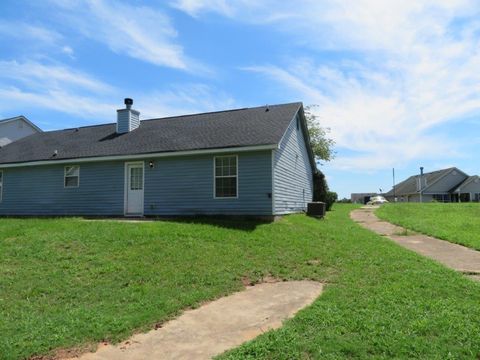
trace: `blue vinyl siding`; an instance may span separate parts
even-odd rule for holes
[[[271,173],[271,151],[266,151],[258,152],[238,153],[238,198],[214,199],[214,155],[176,157],[170,158],[160,158],[156,160],[153,170],[146,165],[145,172],[145,215],[184,215],[207,214],[244,215],[272,215],[272,200],[268,194],[272,192]]]
[[[144,195],[144,205],[145,215],[187,215],[210,214],[243,215],[272,215],[272,199],[268,196],[272,191],[271,173],[272,169],[270,151],[238,153],[238,199],[214,199],[214,155],[166,157],[154,159],[148,158],[144,159],[145,170]],[[68,165],[80,165],[80,182],[78,188],[64,188],[64,165],[53,165],[11,168],[4,169],[3,200],[0,204],[0,215],[124,215],[124,201],[125,161],[114,162],[72,163]],[[149,167],[149,160],[154,160],[154,168]]]
[[[298,115],[292,121],[287,130],[281,142],[278,150],[274,151],[274,214],[278,215],[299,212],[306,210],[307,203],[312,201],[313,195],[313,173],[309,158],[302,127],[296,125],[300,120]]]
[[[71,165],[80,165],[80,184],[78,188],[64,188],[64,165],[54,165],[3,169],[4,179],[3,199],[0,205],[0,215],[123,215],[124,207],[124,162],[104,162],[75,164],[73,161]]]

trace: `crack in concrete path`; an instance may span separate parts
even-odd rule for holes
[[[89,360],[191,359],[209,359],[258,336],[266,331],[280,327],[285,319],[293,316],[296,312],[310,304],[322,293],[323,284],[312,281],[290,281],[288,282],[264,283],[250,287],[245,290],[209,303],[197,309],[185,311],[181,316],[174,320],[168,322],[160,328],[147,333],[135,335],[128,340],[116,345],[108,345],[100,348],[94,353],[88,353],[74,359]]]
[[[353,210],[350,215],[352,219],[364,227],[376,233],[387,237],[402,246],[439,262],[470,277],[471,279],[480,280],[480,252],[463,246],[422,234],[418,234],[404,228],[379,219],[373,212],[379,207],[366,206],[359,209]]]

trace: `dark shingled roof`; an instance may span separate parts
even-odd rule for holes
[[[461,184],[457,185],[452,189],[449,191],[453,193],[456,192],[457,192],[463,188],[463,187],[467,185],[471,182],[479,179],[479,176],[475,175],[474,176],[470,176],[465,179]]]
[[[37,133],[12,143],[0,149],[0,164],[48,160],[73,159],[93,157],[142,154],[222,148],[229,148],[262,145],[273,145],[279,143],[289,124],[303,104],[298,102],[286,104],[189,115],[147,120],[143,120],[139,128],[129,133],[116,134],[116,123]],[[53,156],[56,149],[58,154]]]
[[[418,192],[417,185],[417,180],[421,175],[414,175],[399,183],[395,187],[395,195],[398,196],[414,194]],[[431,185],[454,169],[460,171],[455,167],[440,170],[426,173],[425,172],[423,176],[427,186],[423,188],[424,192]],[[393,196],[393,187],[389,192],[384,195],[388,197]]]

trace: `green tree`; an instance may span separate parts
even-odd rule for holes
[[[335,157],[334,144],[335,144],[334,140],[328,137],[330,130],[329,128],[325,128],[320,126],[317,116],[312,112],[312,108],[317,105],[309,105],[311,106],[306,106],[304,110],[312,149],[317,164],[321,164],[322,161],[326,162],[330,161]],[[330,191],[324,174],[319,169],[313,176],[314,191],[313,196],[313,201],[318,201],[326,203],[326,210],[329,211],[338,197],[335,192]]]
[[[312,149],[317,162],[325,161],[326,162],[330,161],[335,158],[335,153],[334,149],[335,141],[328,136],[330,132],[330,128],[320,126],[318,119],[318,116],[313,113],[312,109],[319,105],[309,105],[304,108],[304,111]]]

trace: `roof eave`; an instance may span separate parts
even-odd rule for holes
[[[52,160],[40,160],[27,162],[5,163],[0,163],[0,169],[9,168],[38,166],[60,164],[97,162],[106,161],[115,161],[130,160],[150,158],[173,157],[177,156],[198,155],[206,154],[229,153],[254,151],[271,150],[278,149],[278,144],[265,144],[263,145],[244,146],[220,148],[202,149],[181,151],[159,152],[155,152],[127,155],[96,156],[79,158],[72,158]]]
[[[309,158],[313,173],[315,173],[319,172],[319,170],[316,165],[315,156],[313,152],[313,150],[311,146],[310,137],[308,129],[306,117],[304,111],[303,105],[301,102],[299,108],[295,114],[294,119],[296,118],[298,113],[300,115],[302,128],[304,135],[305,146],[306,146],[309,157]]]

